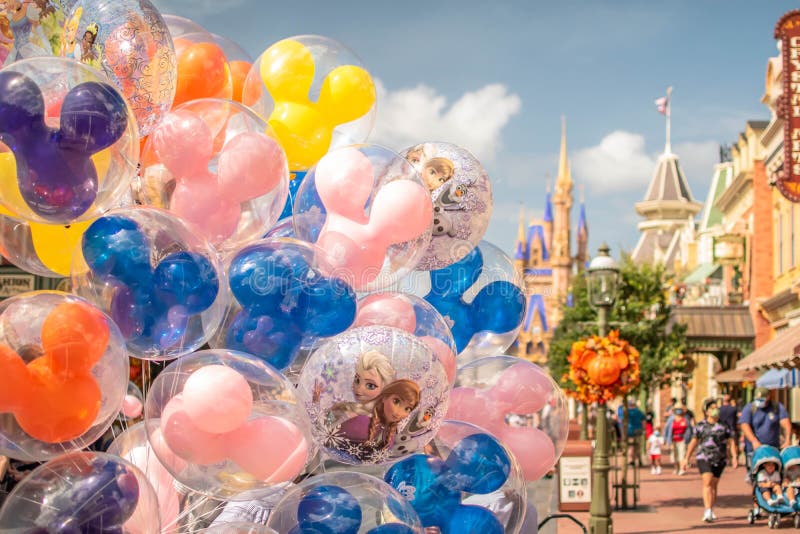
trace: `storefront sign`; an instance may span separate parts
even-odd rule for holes
[[[778,176],[776,185],[783,195],[792,202],[800,202],[800,9],[786,13],[778,22],[775,29],[775,38],[781,40],[783,68],[783,91],[780,101],[778,113],[784,120],[784,157],[783,170]]]
[[[35,279],[34,275],[28,274],[6,274],[4,275],[0,275],[0,298],[7,298],[22,293],[35,290]]]
[[[591,457],[587,456],[566,457],[562,457],[559,461],[558,467],[560,487],[560,504],[575,503],[590,503],[591,499]]]

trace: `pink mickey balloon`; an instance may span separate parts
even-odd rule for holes
[[[422,233],[430,227],[433,214],[433,210],[429,194],[423,187],[409,180],[399,180],[384,185],[377,194],[372,205],[370,219],[373,238],[385,246],[410,240]]]
[[[135,419],[141,415],[143,410],[143,405],[140,399],[133,395],[127,394],[123,399],[121,412],[126,418]]]
[[[504,425],[499,428],[494,429],[493,433],[513,452],[521,467],[525,480],[532,481],[537,480],[543,476],[556,464],[556,453],[554,444],[550,437],[538,428],[528,427],[513,427]]]
[[[211,131],[205,121],[199,116],[193,113],[185,111],[173,111],[168,114],[150,136],[150,141],[159,160],[175,177],[188,177],[207,170],[207,163],[211,159],[213,151],[213,140]]]
[[[279,417],[268,416],[249,421],[228,435],[227,439],[231,442],[231,459],[246,471],[258,479],[273,483],[287,482],[295,478],[304,468],[309,452],[308,442],[298,427],[289,421]]]
[[[527,362],[520,362],[504,370],[493,387],[489,390],[491,397],[508,404],[518,413],[524,414],[536,412],[542,409],[553,392],[552,380],[539,368]]]
[[[221,196],[216,180],[212,175],[196,175],[192,182],[179,181],[173,192],[169,210],[192,223],[206,236],[213,242],[218,243],[232,235],[238,224],[241,213],[240,205],[235,202],[229,202]]]
[[[220,434],[205,432],[195,425],[193,418],[187,414],[182,395],[178,394],[170,400],[164,408],[161,417],[161,430],[166,444],[172,453],[191,463],[203,465],[210,465],[218,462],[225,458],[225,443]]]
[[[184,385],[182,397],[184,410],[200,430],[212,433],[224,433],[238,428],[246,422],[253,407],[253,396],[248,382],[238,371],[223,365],[209,365],[198,370],[191,374]]]
[[[225,143],[218,162],[218,176],[220,188],[223,194],[236,201],[241,202],[264,195],[276,187],[285,173],[288,166],[285,154],[279,144],[274,140],[261,133],[255,132],[244,132],[237,135]]]
[[[450,420],[465,421],[489,430],[490,432],[498,426],[498,414],[490,409],[494,407],[487,403],[482,392],[474,388],[468,387],[456,387],[451,391],[446,418]]]
[[[325,274],[339,277],[357,289],[362,289],[375,279],[382,265],[385,255],[385,251],[379,248],[373,247],[366,243],[350,237],[345,232],[327,231],[321,234],[316,244],[326,252],[329,260],[331,271]]]
[[[417,323],[413,304],[402,295],[394,293],[371,294],[361,301],[360,300],[354,327],[378,325],[395,327],[410,333],[414,333]]]
[[[373,168],[369,158],[357,149],[346,147],[329,153],[320,160],[316,167],[315,173],[317,190],[326,207],[330,210],[353,221],[363,224],[368,221],[365,207],[374,186]]]

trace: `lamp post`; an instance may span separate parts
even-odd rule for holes
[[[598,408],[595,436],[596,441],[592,464],[592,495],[589,528],[590,534],[613,534],[613,527],[610,505],[608,476],[610,465],[608,457],[609,451],[609,438],[606,408],[604,402]],[[598,322],[600,337],[607,336],[608,314],[616,299],[619,279],[619,266],[609,254],[610,248],[604,243],[598,248],[598,256],[592,259],[588,268],[588,296],[590,304],[598,310]]]

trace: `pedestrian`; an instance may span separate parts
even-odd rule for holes
[[[671,452],[674,468],[674,472],[680,476],[686,472],[682,469],[682,461],[685,456],[686,450],[686,445],[691,436],[691,426],[685,414],[685,409],[682,403],[678,403],[673,407],[672,414],[665,424],[665,439],[666,443],[671,445]]]
[[[759,386],[755,391],[754,400],[745,406],[738,421],[745,439],[745,448],[748,470],[751,468],[753,451],[761,445],[770,445],[780,449],[790,444],[791,434],[791,423],[786,408],[780,403],[771,399],[769,390]]]
[[[692,437],[682,462],[681,470],[685,471],[691,462],[693,452],[697,449],[695,460],[702,477],[702,496],[705,509],[703,521],[710,522],[717,520],[713,510],[716,501],[718,484],[726,463],[728,449],[733,453],[735,447],[730,429],[719,420],[719,409],[715,399],[707,399],[703,404],[703,412],[705,419],[697,423],[692,432]],[[738,459],[734,456],[732,462],[733,469],[738,467]]]
[[[661,454],[664,443],[664,439],[659,429],[655,428],[647,441],[648,455],[650,456],[651,464],[651,474],[657,475],[661,474]]]
[[[739,434],[737,422],[738,420],[738,411],[734,401],[731,396],[732,395],[726,393],[722,395],[719,407],[719,420],[728,427],[734,440],[735,448],[734,453],[738,459],[738,452]]]

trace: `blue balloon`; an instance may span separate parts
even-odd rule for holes
[[[44,97],[41,90],[33,80],[18,72],[0,72],[0,140],[12,150],[16,161],[18,185],[24,202],[39,216],[54,222],[68,223],[86,212],[95,200],[98,186],[97,172],[91,156],[115,143],[124,133],[127,126],[127,109],[124,99],[108,84],[93,82],[79,84],[67,93],[62,103],[59,128],[46,126]]]
[[[449,471],[445,477],[453,482],[457,481],[459,489],[468,493],[483,494],[491,493],[501,488],[507,480],[511,470],[511,461],[505,449],[490,435],[481,433],[468,436],[459,441],[452,450],[445,463]]]
[[[492,512],[482,507],[469,505],[460,505],[454,509],[446,524],[440,527],[442,534],[464,534],[468,533],[493,534],[504,534],[504,528]]]
[[[398,523],[387,523],[389,524],[384,524],[369,530],[366,534],[415,534],[415,531],[409,526]]]
[[[461,498],[460,490],[456,487],[449,487],[443,484],[448,468],[442,460],[422,454],[415,454],[398,462],[391,467],[384,476],[384,480],[404,496],[410,503],[420,518],[424,526],[437,526],[443,524],[452,508],[460,504]]]
[[[301,533],[340,534],[357,534],[362,523],[362,513],[360,505],[354,496],[340,486],[324,485],[313,489],[300,500],[297,511],[298,525]]]
[[[296,238],[294,231],[292,215],[291,217],[291,212],[288,217],[282,218],[264,235],[265,238],[276,237]]]
[[[302,182],[306,175],[306,172],[296,171],[291,173],[289,183],[289,194],[279,219],[290,218],[292,217],[294,204],[297,192],[300,187]]]
[[[143,285],[148,286],[151,282],[151,273],[149,257],[150,243],[147,237],[135,221],[122,216],[106,216],[97,219],[89,226],[82,237],[82,250],[85,261],[94,274],[106,280],[115,280],[132,287]]]
[[[189,314],[199,313],[212,305],[219,291],[219,280],[216,272],[210,261],[202,255],[190,252],[178,252],[165,256],[157,266],[154,273],[154,284],[156,293],[161,301],[168,306],[184,306]]]
[[[340,279],[325,276],[312,267],[314,249],[296,242],[276,240],[263,242],[246,247],[234,256],[229,269],[229,281],[231,289],[242,309],[234,318],[226,335],[226,347],[251,353],[279,369],[287,368],[296,356],[305,338],[335,335],[347,329],[355,319],[357,303],[355,293],[349,285]]]
[[[463,295],[479,278],[483,270],[483,255],[477,247],[459,261],[442,269],[431,271],[431,291],[424,297],[450,324],[458,352],[465,349],[474,335],[479,332],[505,333],[513,330],[520,325],[524,317],[525,302],[524,295],[518,286],[506,281],[494,281],[484,286],[469,304],[464,300]]]

